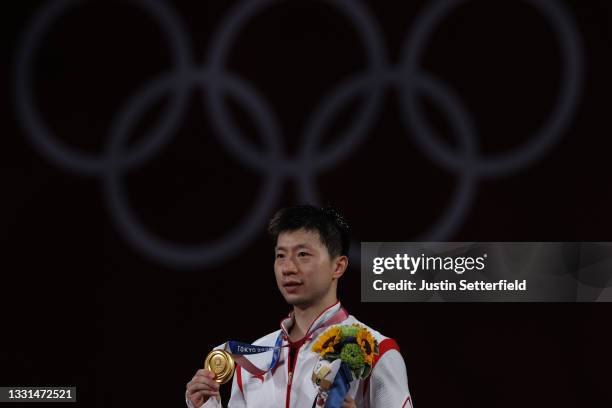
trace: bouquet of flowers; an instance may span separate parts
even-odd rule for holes
[[[340,407],[352,383],[356,380],[367,378],[371,371],[375,357],[378,353],[378,343],[367,328],[355,324],[351,326],[333,326],[320,335],[313,345],[312,351],[319,354],[319,359],[313,371],[312,380],[319,390],[317,401],[321,407],[324,403],[327,408]]]

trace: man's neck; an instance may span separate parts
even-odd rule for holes
[[[322,302],[318,304],[304,308],[300,308],[299,306],[294,306],[293,311],[294,323],[290,330],[289,337],[292,342],[298,341],[306,335],[309,328],[314,321],[323,311],[337,303],[337,299],[335,297],[334,299],[326,302]]]

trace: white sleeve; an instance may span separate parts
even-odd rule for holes
[[[222,404],[215,398],[213,397],[209,398],[207,402],[203,404],[199,407],[195,407],[193,403],[186,397],[186,403],[188,408],[222,408]]]
[[[244,397],[240,388],[237,383],[237,373],[234,373],[232,384],[232,389],[229,403],[228,404],[228,408],[246,408],[246,403]],[[216,398],[212,397],[208,399],[208,401],[199,407],[195,407],[191,401],[186,397],[186,403],[188,408],[224,408],[220,401]],[[237,366],[236,371],[241,370],[241,366]]]
[[[394,349],[390,349],[382,355],[374,367],[370,378],[369,393],[369,407],[374,408],[413,408],[411,398],[408,387],[407,375],[404,361],[400,353]]]

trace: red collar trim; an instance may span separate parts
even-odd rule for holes
[[[338,300],[337,302],[323,310],[311,323],[305,335],[300,339],[294,342],[289,341],[289,336],[284,324],[285,321],[289,319],[293,319],[293,312],[291,311],[288,316],[284,318],[280,321],[280,325],[284,338],[289,344],[292,347],[296,347],[300,346],[310,339],[311,335],[310,331],[315,322],[325,313],[329,310],[335,307],[341,303]],[[338,312],[344,310],[344,311],[348,317],[348,313],[341,306],[338,308]]]

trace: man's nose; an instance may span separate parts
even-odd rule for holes
[[[289,256],[283,263],[282,269],[282,273],[285,275],[293,274],[297,272],[297,268],[295,263]]]

